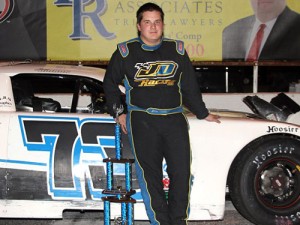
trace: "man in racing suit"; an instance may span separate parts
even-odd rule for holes
[[[118,44],[118,49],[113,53],[104,78],[104,89],[111,115],[114,115],[113,106],[121,107],[121,101],[119,85],[124,83],[126,91],[127,116],[125,113],[119,116],[119,122],[123,131],[128,134],[130,142],[136,161],[136,172],[148,216],[151,224],[170,225],[180,225],[187,224],[191,175],[190,167],[191,163],[191,156],[187,121],[183,113],[183,104],[187,107],[200,119],[211,121],[220,122],[218,117],[209,113],[202,99],[191,62],[184,48],[184,42],[163,38],[163,23],[164,13],[160,7],[152,3],[146,3],[137,10],[137,19],[138,37],[122,43]],[[168,201],[166,200],[162,182],[163,176],[162,165],[164,157],[167,165],[167,171],[170,181]]]

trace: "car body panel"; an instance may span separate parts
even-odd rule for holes
[[[9,110],[0,111],[0,133],[1,137],[0,148],[0,203],[2,207],[0,211],[0,217],[22,218],[61,218],[63,211],[68,209],[87,210],[103,210],[102,192],[106,187],[106,168],[103,159],[115,156],[115,140],[114,133],[115,121],[109,114],[57,112],[30,112],[13,110],[14,104]],[[188,119],[192,153],[192,184],[190,197],[191,201],[190,220],[221,220],[224,216],[226,187],[226,183],[231,164],[244,147],[255,140],[269,135],[278,134],[300,136],[299,126],[294,124],[251,118],[243,113],[212,111],[214,113],[222,115],[220,124],[196,119],[192,114],[186,114]],[[1,67],[0,78],[0,84],[9,77],[22,72],[26,74],[38,73],[51,74],[69,74],[91,78],[103,81],[104,71],[92,68],[85,73],[83,67],[66,67],[66,69],[61,65],[37,65],[32,72],[29,68],[30,64],[18,65],[17,72],[13,73],[14,69]],[[144,207],[135,176],[133,174],[133,188],[138,191],[133,197],[138,201],[134,204],[135,220],[147,220]],[[124,158],[132,158],[126,134],[122,136],[122,153]],[[124,168],[117,164],[114,168],[114,174],[117,178],[116,185],[122,184],[124,175]],[[42,97],[52,97],[62,102],[68,94],[64,93],[42,93]],[[120,216],[120,204],[114,203],[111,207],[111,217]],[[251,161],[258,166],[264,161],[265,157],[258,155]],[[78,105],[87,106],[89,98],[84,93],[84,100]],[[7,91],[3,96],[13,99],[12,91]],[[69,98],[63,105],[71,104]],[[89,74],[93,70],[95,74]]]

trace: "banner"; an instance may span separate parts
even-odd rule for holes
[[[0,0],[0,60],[6,60],[27,59],[57,61],[108,61],[115,50],[117,43],[125,41],[137,36],[136,21],[136,12],[140,6],[149,1],[117,0],[5,0]],[[162,7],[165,13],[165,37],[185,41],[185,47],[193,61],[246,60],[246,55],[250,47],[250,40],[254,37],[255,11],[266,10],[262,15],[272,15],[278,11],[277,5],[285,0],[273,0],[263,4],[258,0],[208,0],[200,1],[159,0],[153,1]],[[271,25],[266,32],[268,36],[262,46],[259,60],[300,60],[300,32],[299,28],[300,22],[300,2],[295,0],[287,0],[283,12],[270,22],[266,23]],[[243,21],[247,21],[245,25]]]

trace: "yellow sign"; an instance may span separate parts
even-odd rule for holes
[[[149,1],[113,0],[57,0],[55,1],[47,1],[47,60],[54,60],[97,61],[108,61],[115,50],[117,43],[128,40],[137,36],[136,21],[136,11],[142,4]],[[189,54],[192,60],[201,61],[222,61],[222,31],[229,25],[239,19],[252,15],[253,11],[250,1],[232,0],[189,1],[169,0],[158,0],[154,2],[161,6],[165,13],[165,31],[164,33],[167,38],[178,39],[185,42],[185,47]],[[286,2],[290,8],[296,11],[300,11],[300,3],[295,1],[290,0]]]

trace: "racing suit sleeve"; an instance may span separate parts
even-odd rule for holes
[[[106,97],[106,102],[108,109],[110,115],[114,117],[116,116],[114,111],[113,109],[114,105],[119,108],[122,106],[125,111],[125,106],[122,101],[122,94],[119,88],[119,85],[123,85],[122,84],[124,77],[124,73],[122,73],[122,61],[123,59],[118,50],[116,50],[113,54],[108,65],[105,75],[103,83],[104,92]]]
[[[198,119],[203,119],[207,117],[209,113],[202,98],[202,95],[200,91],[200,88],[197,81],[195,72],[189,57],[186,52],[183,56],[183,72],[181,76],[181,89],[183,101],[183,105],[185,105],[191,112],[195,114]]]

